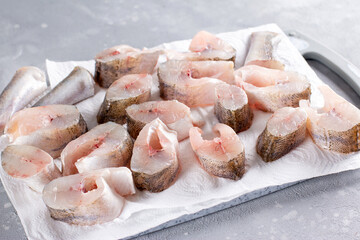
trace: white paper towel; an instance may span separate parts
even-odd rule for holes
[[[194,213],[234,199],[242,195],[264,188],[357,168],[360,168],[360,153],[345,155],[336,154],[321,150],[312,141],[308,135],[301,145],[277,161],[269,163],[263,162],[256,152],[255,147],[256,139],[264,128],[267,120],[271,114],[255,110],[253,123],[250,129],[238,135],[245,145],[246,153],[246,172],[241,180],[235,181],[209,176],[199,165],[191,149],[189,139],[180,143],[180,158],[182,169],[176,182],[168,189],[160,193],[150,193],[146,191],[138,191],[134,196],[128,197],[121,216],[113,221],[104,224],[92,226],[76,226],[53,220],[50,216],[42,200],[41,195],[32,191],[26,186],[4,174],[2,168],[0,172],[2,181],[12,203],[17,211],[29,239],[117,239],[132,236],[184,215]],[[281,59],[286,65],[286,70],[292,70],[306,75],[312,83],[312,103],[322,105],[322,97],[315,86],[322,83],[288,39],[284,39],[279,46]],[[271,24],[233,32],[219,34],[219,36],[237,49],[236,67],[240,67],[244,61],[248,47],[251,32],[265,30],[283,33],[277,25]],[[80,65],[94,73],[94,61],[76,62],[54,62],[46,60],[46,65],[51,84],[54,86],[67,75],[71,72],[74,66]],[[76,105],[91,128],[96,125],[96,115],[105,94],[105,89],[97,88],[95,96]],[[213,107],[192,109],[207,120],[203,129],[206,135],[211,132],[211,128],[217,121],[213,113]],[[183,51],[187,50],[190,40],[184,40],[160,45],[163,48]],[[157,87],[155,85],[152,99],[159,98]]]

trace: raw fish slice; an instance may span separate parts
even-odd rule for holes
[[[5,127],[5,134],[8,136],[10,143],[17,145],[29,145],[37,147],[47,152],[54,158],[59,157],[62,150],[66,145],[69,142],[87,131],[86,123],[77,108],[72,105],[50,105],[48,106],[43,106],[24,109],[14,114]]]
[[[190,109],[185,105],[175,100],[170,101],[152,101],[130,106],[126,109],[127,117],[127,127],[130,134],[135,140],[144,126],[157,118],[158,118],[167,125],[168,128],[177,132],[178,142],[188,137],[189,129],[193,126],[193,122],[190,115]]]
[[[264,111],[273,112],[280,108],[288,106],[291,107],[298,107],[300,99],[309,99],[311,92],[311,86],[308,80],[305,76],[295,72],[284,71],[266,68],[254,65],[250,65],[241,68],[235,71],[235,78],[236,84],[244,89],[247,94],[250,105]]]
[[[151,192],[160,192],[168,188],[175,180],[180,168],[178,158],[178,142],[176,132],[168,129],[166,125],[158,118],[147,124],[141,131],[134,144],[133,155],[131,159],[131,169],[133,173],[135,184],[140,190],[147,190]]]
[[[31,103],[44,92],[48,87],[45,76],[45,73],[39,69],[35,67],[23,67],[18,69],[10,82],[3,91],[0,96],[0,134],[2,134],[4,129],[5,125],[13,114],[18,111],[24,108]]]
[[[245,65],[257,65],[263,67],[282,70],[284,69],[284,65],[279,59],[276,52],[277,50],[278,44],[282,41],[283,37],[281,34],[272,32],[264,31],[259,32],[255,32],[251,34],[250,47],[245,61]]]
[[[136,193],[130,169],[123,167],[119,168],[109,168],[97,170],[82,174],[77,174],[58,178],[46,185],[43,191],[43,200],[50,212],[52,218],[71,224],[80,225],[91,225],[98,224],[110,221],[116,218],[121,214],[125,201],[124,196]]]
[[[93,77],[89,71],[82,67],[77,66],[71,73],[54,88],[38,101],[34,106],[40,106],[56,104],[69,104],[69,105],[77,103],[89,97],[93,96],[95,92],[95,87],[94,89],[95,83]]]
[[[213,128],[213,132],[219,135],[212,140],[204,140],[201,135],[202,131],[198,127],[191,128],[189,133],[190,137],[190,141],[192,148],[196,154],[204,170],[213,175],[219,177],[237,180],[241,178],[245,172],[245,150],[241,141],[232,128],[222,123],[218,123]]]
[[[95,79],[99,84],[101,86],[107,88],[115,81],[125,75],[130,74],[151,74],[154,72],[159,56],[162,52],[162,50],[152,49],[146,49],[142,50],[136,49],[126,45],[120,45],[105,50],[101,52],[95,57],[96,63],[96,68]]]
[[[258,138],[256,148],[257,152],[262,158],[266,162],[274,161],[285,155],[304,141],[306,134],[306,128],[307,114],[303,109],[299,108],[284,107],[274,112],[274,113],[268,121],[265,129]]]
[[[231,127],[235,132],[239,132],[247,130],[252,125],[253,114],[249,105],[246,93],[241,88],[234,85],[223,84],[216,86],[215,91],[216,99],[215,104],[214,111],[220,123],[223,123]]]
[[[160,65],[158,72],[160,92],[161,97],[167,100],[171,100],[175,99],[185,104],[190,107],[206,106],[215,104],[215,94],[214,90],[215,86],[221,83],[224,81],[228,83],[233,83],[234,81],[233,69],[234,65],[232,61],[200,61],[196,62],[184,61],[178,61],[172,60]]]
[[[118,124],[109,121],[108,123],[102,124],[95,127],[83,135],[67,144],[61,154],[62,167],[64,176],[109,167],[116,167],[127,166],[130,160],[132,154],[133,144],[132,140],[124,127]]]
[[[220,60],[231,61],[235,62],[236,51],[231,45],[227,43],[223,40],[208,32],[204,31],[199,31],[193,38],[190,44],[189,49],[191,52],[195,52],[201,54],[197,58],[192,60]]]
[[[38,148],[32,146],[24,145],[10,145],[2,152],[1,156],[2,162],[2,166],[5,172],[12,177],[19,179],[21,179],[32,189],[37,192],[42,192],[44,186],[52,180],[61,176],[59,169],[55,165],[53,159],[49,154],[42,150]]]
[[[126,123],[126,113],[125,109],[129,106],[145,102],[150,98],[151,92],[152,83],[152,79],[151,75],[141,74],[130,74],[132,75],[127,75],[117,80],[111,85],[107,91],[104,101],[101,106],[99,112],[97,116],[98,123],[102,123],[112,121],[122,124]]]
[[[323,85],[318,87],[323,95],[325,104],[323,108],[319,109],[315,109],[311,107],[309,101],[304,100],[300,101],[300,107],[304,108],[308,114],[307,128],[311,135],[314,142],[321,148],[342,153],[346,153],[355,152],[360,150],[360,110],[356,107],[337,94],[327,85]]]

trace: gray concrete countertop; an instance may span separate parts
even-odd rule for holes
[[[44,0],[32,1],[27,0],[3,1],[0,10],[0,91],[4,88],[18,67],[32,65],[45,69],[45,58],[59,61],[74,60],[87,60],[93,58],[100,50],[118,44],[127,44],[137,47],[150,47],[165,42],[190,38],[198,31],[204,29],[214,33],[230,31],[275,22],[283,29],[296,29],[316,39],[341,54],[357,66],[360,67],[360,14],[360,4],[353,1],[319,0],[287,1],[274,0],[270,1],[204,1],[95,1],[48,1]],[[280,191],[210,215],[141,237],[137,239],[328,239],[360,239],[360,170],[355,170],[309,180]],[[18,218],[1,184],[0,189],[0,239],[26,239],[25,234]],[[335,81],[334,87],[344,94],[349,94],[352,101],[360,108],[360,101],[338,77],[318,63],[311,63],[322,78]]]

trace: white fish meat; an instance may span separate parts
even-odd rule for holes
[[[179,141],[180,141],[188,137],[189,128],[193,127],[193,122],[191,118],[190,108],[183,104],[175,100],[169,101],[151,101],[140,104],[135,104],[130,106],[126,109],[127,117],[127,127],[130,134],[135,140],[139,133],[144,126],[149,123],[158,118],[164,123],[166,124],[168,128],[177,132],[177,136]]]
[[[300,99],[309,99],[311,94],[311,84],[305,76],[295,72],[277,70],[275,69],[270,69],[254,65],[248,65],[250,66],[245,66],[235,71],[235,78],[236,84],[244,89],[248,97],[249,103],[252,106],[264,111],[273,112],[280,108],[288,106],[291,107],[298,107]]]
[[[131,160],[131,170],[133,173],[135,184],[140,190],[147,190],[151,192],[159,192],[168,188],[175,180],[180,170],[179,159],[178,161],[179,149],[176,131],[168,129],[166,125],[158,118],[147,124],[140,132],[139,135],[134,144],[134,148]]]
[[[149,99],[151,95],[152,79],[152,75],[142,74],[131,74],[120,78],[113,83],[107,90],[106,95],[98,113],[97,118],[98,123],[102,123],[112,121],[123,125],[126,121],[126,113],[125,109],[129,106],[145,102]]]
[[[195,127],[191,129],[189,133],[190,137],[190,142],[193,150],[196,154],[202,167],[210,174],[218,177],[227,178],[234,180],[237,180],[241,178],[245,172],[245,149],[241,141],[232,128],[222,123],[218,123],[213,128],[213,132],[217,134],[218,136],[211,140],[204,140],[201,135],[203,131],[199,128]]]
[[[230,61],[193,61],[195,62],[187,61],[178,61],[172,60],[160,65],[158,72],[160,92],[161,97],[166,100],[177,100],[191,107],[205,106],[214,105],[215,101],[215,86],[223,82],[234,83],[234,64]]]
[[[38,148],[32,146],[24,145],[10,145],[2,152],[1,156],[1,160],[2,166],[5,172],[10,176],[14,178],[20,179],[32,189],[37,192],[41,193],[45,185],[52,180],[61,176],[61,174],[59,170],[54,163],[53,158],[49,154],[42,150]]]
[[[307,127],[313,140],[320,148],[341,153],[348,153],[355,152],[360,150],[360,110],[356,107],[337,94],[327,85],[323,85],[318,87],[324,98],[324,106],[319,109],[312,108],[308,100],[304,100],[300,101],[300,107],[305,109],[308,114],[308,120]]]
[[[9,139],[9,143],[17,145],[29,145],[37,147],[47,152],[54,158],[59,157],[62,150],[66,145],[69,142],[87,131],[86,123],[77,108],[72,105],[50,105],[48,106],[43,106],[24,109],[14,114],[5,127],[5,133]]]
[[[131,172],[127,167],[120,167],[118,168],[108,168],[92,171],[87,173],[71,175],[58,178],[52,181],[44,187],[43,194],[43,200],[47,207],[53,219],[76,225],[91,225],[98,224],[110,221],[118,217],[121,213],[126,200],[124,197],[135,193],[135,189]]]
[[[56,104],[67,104],[71,105],[79,102],[94,95],[95,93],[95,83],[93,77],[89,71],[82,67],[76,66],[72,72],[49,92],[36,103],[35,102],[34,106],[42,106]]]
[[[95,79],[99,84],[101,86],[107,88],[115,81],[121,77],[128,74],[152,74],[155,70],[159,56],[164,51],[156,49],[146,49],[142,50],[136,49],[126,45],[119,45],[105,50],[96,55],[95,59],[96,61],[96,68]]]
[[[256,32],[251,34],[250,47],[245,61],[245,65],[256,65],[268,68],[275,69],[284,70],[284,65],[279,59],[277,52],[277,47],[284,37],[281,34],[272,32],[264,31]]]
[[[215,103],[214,112],[220,123],[223,123],[231,127],[236,132],[240,132],[249,129],[252,123],[253,115],[252,111],[248,103],[248,99],[246,94],[244,90],[237,86],[233,85],[226,84],[223,84],[216,86],[215,91],[216,98]]]
[[[3,91],[0,96],[0,133],[3,133],[4,128],[6,123],[14,113],[24,108],[30,104],[43,94],[48,87],[45,76],[45,73],[39,69],[35,67],[23,67],[18,69],[10,82]]]
[[[274,113],[268,121],[265,129],[260,135],[257,140],[256,148],[257,152],[262,158],[266,162],[274,161],[285,155],[302,143],[305,139],[306,135],[306,129],[307,115],[305,111],[300,108],[285,107],[275,111]]]
[[[81,173],[102,168],[127,166],[130,161],[132,153],[133,145],[132,139],[124,127],[118,124],[111,122],[107,122],[107,123],[99,125],[67,144],[67,145],[61,153],[62,168],[64,176],[79,173]]]

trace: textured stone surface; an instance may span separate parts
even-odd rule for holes
[[[0,10],[0,90],[2,90],[18,68],[25,65],[34,65],[44,69],[45,65],[45,58],[58,61],[91,59],[98,52],[113,45],[126,43],[136,47],[151,46],[170,41],[191,38],[197,31],[204,29],[214,33],[231,31],[272,22],[276,23],[285,30],[296,29],[316,39],[341,54],[357,66],[360,67],[360,34],[359,16],[360,5],[354,1],[317,0],[291,1],[249,1],[142,1],[63,1],[51,2],[43,0],[35,1],[4,1]],[[207,216],[138,238],[140,239],[341,239],[360,239],[360,169],[309,180],[283,190]],[[1,185],[0,187],[0,229],[1,239],[26,239],[19,220]],[[334,81],[334,88],[360,107],[360,98],[334,74],[316,62],[311,63],[322,79]]]

